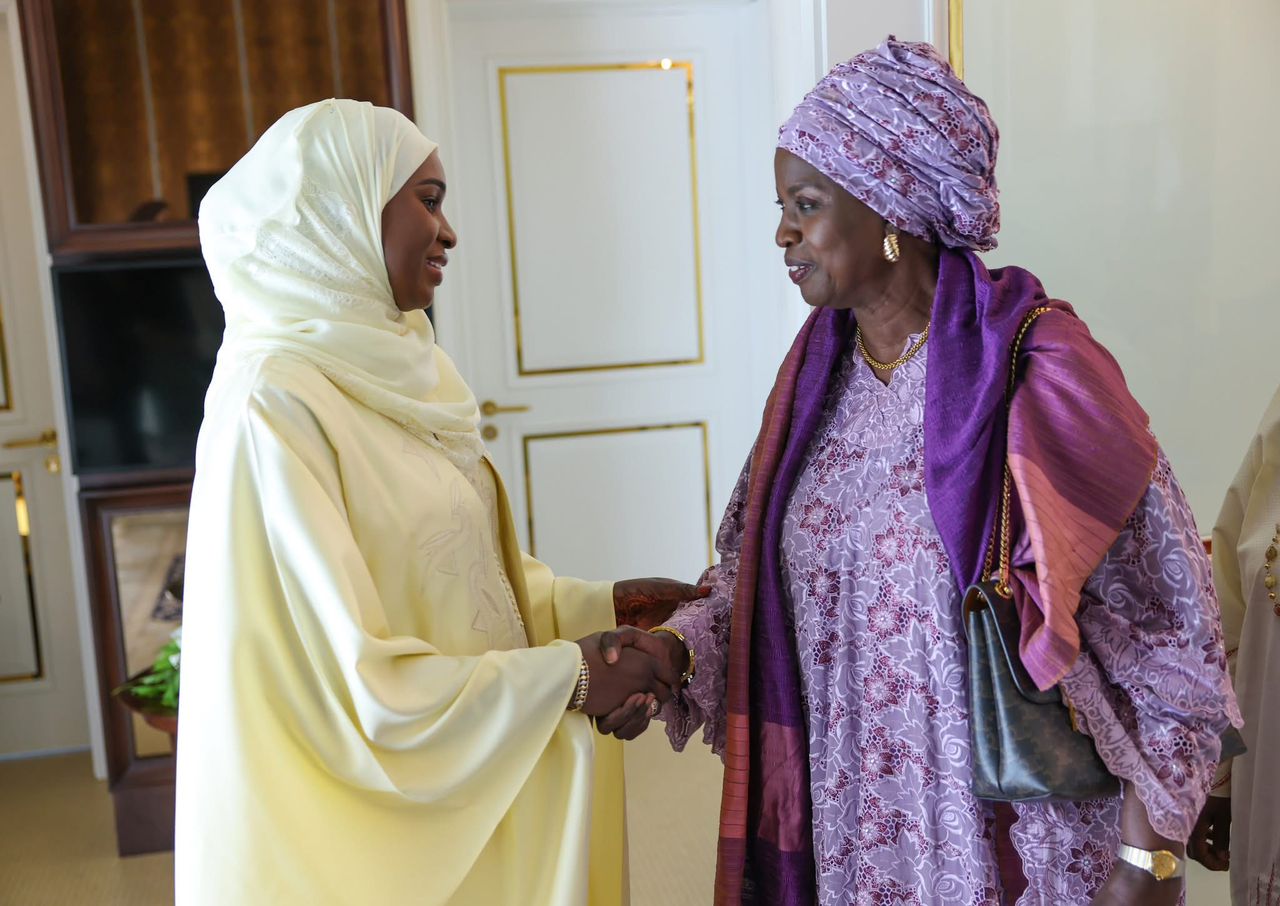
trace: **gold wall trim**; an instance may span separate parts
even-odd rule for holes
[[[690,422],[657,424],[573,431],[530,434],[523,436],[523,465],[529,549],[531,555],[537,557],[533,501],[530,446],[535,441],[558,440],[670,430],[699,429],[701,433],[703,461],[704,501],[707,529],[707,561],[709,567],[714,561],[714,528],[711,498],[711,465],[708,424],[703,420]]]
[[[521,376],[540,376],[703,364],[705,360],[705,331],[698,180],[693,62],[664,59],[658,61],[606,64],[589,64],[499,67],[498,72],[499,101],[505,184],[508,235],[512,276],[512,303],[516,343],[517,373]],[[509,120],[508,112],[507,81],[511,76],[524,76],[626,71],[665,71],[682,70],[686,78],[686,100],[690,147],[690,167],[697,334],[697,354],[694,358],[612,363],[569,367],[532,369],[525,366],[521,314]]]
[[[948,52],[950,65],[958,77],[963,81],[965,72],[964,49],[964,0],[949,0],[948,15]]]
[[[34,571],[31,552],[29,507],[24,488],[22,472],[18,471],[0,471],[0,481],[10,481],[14,485],[15,495],[15,525],[21,538],[26,575],[31,624],[31,637],[36,668],[34,673],[0,676],[0,684],[36,681],[44,678],[45,673],[40,636],[35,592]]]

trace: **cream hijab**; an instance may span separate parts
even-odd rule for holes
[[[436,345],[433,328],[423,311],[401,312],[394,303],[382,249],[381,214],[386,203],[437,147],[399,112],[352,100],[330,99],[286,112],[206,195],[198,212],[202,251],[226,317],[226,330],[211,391],[250,360],[271,353],[307,360],[354,400],[389,418],[463,467],[473,466],[483,453],[476,400],[450,360]]]

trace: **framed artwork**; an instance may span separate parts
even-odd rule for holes
[[[182,624],[182,588],[187,528],[187,508],[183,506],[127,513],[113,517],[110,523],[112,556],[122,640],[125,672],[130,679],[147,669],[155,659],[156,653]],[[137,713],[131,713],[133,757],[143,758],[172,754],[169,736],[146,724]]]
[[[108,779],[115,806],[118,845],[121,855],[158,851],[173,847],[174,759],[168,736],[146,725],[111,692],[152,663],[158,649],[181,624],[182,574],[191,483],[185,482],[140,486],[109,486],[81,491],[80,500],[89,572],[90,600],[107,757]]]

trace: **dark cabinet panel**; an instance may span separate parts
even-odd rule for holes
[[[299,0],[283,4],[274,0],[20,0],[25,49],[43,184],[50,248],[57,262],[81,260],[100,254],[140,254],[197,249],[199,243],[193,221],[202,193],[243,154],[272,122],[289,109],[335,95],[396,107],[411,116],[404,0]]]

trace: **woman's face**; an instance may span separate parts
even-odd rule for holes
[[[778,148],[775,154],[775,176],[781,217],[774,241],[785,250],[785,259],[791,279],[799,286],[804,300],[813,307],[849,308],[854,305],[858,288],[882,277],[887,263],[882,256],[884,220],[815,168],[789,152]]]
[[[402,312],[429,308],[433,301],[435,289],[443,280],[443,270],[448,260],[447,250],[456,246],[457,238],[442,211],[446,188],[443,168],[437,152],[433,152],[388,202],[382,212],[382,243],[389,280],[396,305]]]

